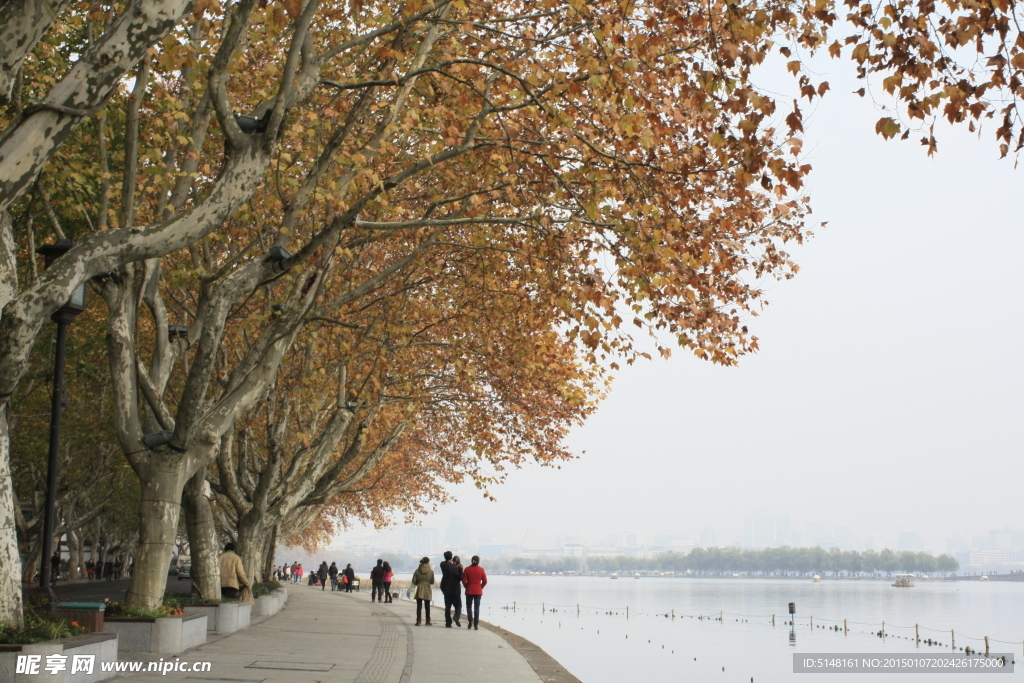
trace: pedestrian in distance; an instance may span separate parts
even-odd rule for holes
[[[370,574],[371,584],[371,603],[379,599],[382,603],[384,600],[383,563],[383,559],[378,559],[376,566],[372,569]]]
[[[123,561],[121,556],[118,556],[114,563],[114,568],[115,580],[120,580],[122,576],[123,568]]]
[[[326,585],[329,574],[329,568],[326,562],[327,561],[323,561],[319,568],[317,572],[322,591],[325,590]]]
[[[463,570],[462,583],[465,588],[467,617],[469,626],[475,630],[479,630],[479,618],[480,602],[484,588],[487,583],[487,576],[484,568],[479,565],[480,558],[475,555],[471,558],[471,565]]]
[[[390,565],[387,561],[383,561],[383,578],[385,598],[385,602],[392,603],[391,586],[394,574]]]
[[[90,558],[86,563],[86,569],[89,582],[94,580],[95,570],[96,565],[94,561]]]
[[[295,584],[301,584],[302,577],[304,576],[304,569],[301,563],[298,563],[296,571],[296,577]]]
[[[59,550],[53,554],[50,561],[51,563],[51,584],[56,584],[60,576],[61,566],[61,560]]]
[[[249,582],[245,575],[241,559],[235,552],[235,543],[227,543],[219,561],[221,593],[223,599],[236,599],[240,589],[249,585]]]
[[[344,577],[344,581],[346,586],[346,592],[350,593],[352,589],[355,578],[354,568],[353,570],[351,563],[348,563],[343,573]]]
[[[416,609],[417,617],[415,627],[423,624],[421,613],[425,609],[426,616],[425,625],[431,627],[430,606],[432,598],[432,588],[435,579],[433,570],[430,566],[429,557],[423,557],[412,577],[412,584],[417,605]]]
[[[292,583],[298,583],[298,566],[299,566],[297,562],[293,562],[290,568],[289,578],[290,578]]]
[[[332,562],[328,570],[328,572],[332,588],[332,592],[336,590],[337,586],[337,579],[339,571],[335,562]]]
[[[445,607],[445,622],[446,628],[451,628],[453,624],[461,628],[461,620],[462,602],[461,598],[462,588],[462,569],[453,562],[453,555],[451,551],[445,551],[443,560],[440,565],[442,576],[440,583],[440,587],[443,595]],[[454,620],[452,613],[454,607]]]
[[[114,565],[113,560],[107,559],[104,563],[104,578],[108,581],[113,581],[114,568],[113,570]]]

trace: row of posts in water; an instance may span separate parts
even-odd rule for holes
[[[915,644],[919,645],[922,641],[919,631],[919,624],[915,624]],[[985,651],[985,656],[989,656],[989,637],[984,635]],[[886,637],[884,619],[881,623],[881,630],[876,634],[880,637]],[[951,648],[955,651],[955,630],[951,630]],[[843,634],[848,635],[848,624],[847,619],[843,618]],[[664,616],[676,619],[675,610],[673,609]],[[724,609],[716,620],[724,623]],[[625,618],[629,620],[629,607],[628,604],[625,608]],[[776,615],[772,614],[771,621],[773,628],[776,624]],[[814,629],[813,616],[809,616],[810,628]],[[577,602],[577,616],[581,615],[581,606]],[[517,601],[513,601],[512,612],[516,612]],[[546,613],[546,603],[542,602],[542,613]],[[969,654],[974,651],[969,647],[964,647],[965,651]],[[927,638],[924,642],[930,645],[933,641]],[[793,607],[791,604],[789,614],[794,615]],[[794,621],[790,620],[787,624],[794,627]],[[700,614],[697,619],[704,620],[704,615]],[[610,610],[607,614],[614,614]],[[714,618],[709,615],[709,619]]]

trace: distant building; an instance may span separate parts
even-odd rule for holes
[[[970,540],[964,536],[957,536],[952,536],[947,538],[947,552],[953,554],[965,552],[970,550]]]
[[[700,532],[700,546],[706,548],[715,547],[718,545],[716,532],[711,526],[707,526]]]
[[[415,556],[431,556],[440,552],[440,542],[437,528],[421,527],[411,527],[406,530],[405,539],[405,547],[409,553]]]
[[[456,550],[460,551],[469,545],[471,538],[470,528],[461,516],[454,516],[450,518],[449,524],[445,532],[445,541],[446,549]]]
[[[904,532],[900,534],[898,542],[898,550],[905,551],[919,552],[924,550],[925,546],[922,538],[920,534],[916,532]]]

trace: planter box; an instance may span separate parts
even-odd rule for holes
[[[274,615],[280,610],[281,604],[281,597],[273,593],[271,594],[258,597],[255,601],[255,615],[266,617]]]
[[[40,679],[55,683],[91,683],[115,677],[116,672],[103,672],[102,662],[116,662],[118,657],[118,639],[115,633],[92,633],[86,635],[28,645],[0,645],[0,681],[15,683],[39,683]],[[40,656],[38,672],[34,674],[16,673],[18,655]],[[90,655],[94,656],[91,675],[82,671],[72,674],[75,655]],[[63,656],[64,670],[51,675],[46,669],[47,656]]]
[[[66,602],[57,604],[58,610],[65,619],[75,622],[92,633],[103,632],[104,615],[106,605],[102,602],[97,603],[83,602]]]
[[[187,605],[183,608],[186,614],[205,614],[207,618],[207,630],[221,634],[233,633],[249,626],[251,605],[247,603],[226,602],[217,604],[193,605]]]
[[[168,617],[144,619],[120,618],[107,618],[104,625],[105,631],[118,634],[119,652],[144,652],[162,654],[177,654],[205,643],[207,630],[207,616],[203,614],[187,614],[182,617]]]

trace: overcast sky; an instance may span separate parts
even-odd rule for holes
[[[878,113],[870,101],[850,93],[862,86],[849,76],[849,63],[821,62],[834,90],[805,118],[807,159],[814,167],[810,185],[814,222],[829,222],[807,245],[793,252],[802,268],[796,279],[770,287],[771,306],[750,325],[760,339],[761,351],[729,369],[700,362],[687,352],[623,369],[599,412],[568,441],[579,458],[556,470],[534,466],[512,474],[506,485],[492,490],[499,502],[484,502],[473,487],[459,491],[462,499],[422,522],[443,529],[452,515],[464,517],[476,537],[488,531],[505,538],[536,543],[544,534],[697,533],[708,524],[717,530],[719,543],[730,543],[742,533],[743,518],[754,511],[790,516],[798,531],[814,520],[851,527],[855,534],[875,533],[889,546],[902,531],[920,531],[930,549],[944,551],[947,535],[1005,526],[1022,527],[1020,488],[1024,467],[1021,339],[1024,235],[1020,228],[1022,173],[1008,160],[999,161],[989,122],[979,139],[963,130],[940,130],[938,156],[928,159],[914,134],[907,142],[884,141],[873,132]]]

